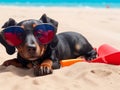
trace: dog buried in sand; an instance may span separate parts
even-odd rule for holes
[[[5,61],[2,65],[7,66],[12,65],[17,67],[32,68],[34,69],[34,72],[35,76],[41,76],[45,75],[50,74],[53,72],[53,69],[58,69],[61,67],[60,62],[61,60],[68,59],[73,59],[81,56],[85,58],[87,60],[91,60],[95,58],[97,53],[96,52],[89,42],[88,42],[86,38],[80,34],[75,32],[64,32],[59,34],[55,34],[57,33],[58,22],[50,18],[45,14],[43,14],[41,18],[39,20],[31,19],[22,21],[18,23],[13,19],[11,18],[2,26],[3,30],[0,33],[0,41],[2,45],[6,48],[6,52],[10,55],[15,53],[15,49],[17,49],[17,58],[13,58],[15,59]]]

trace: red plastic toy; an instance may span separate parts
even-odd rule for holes
[[[98,49],[97,54],[98,52],[98,57],[95,59],[89,62],[92,63],[103,63],[116,65],[120,65],[120,51],[107,44],[105,44],[101,45]],[[82,59],[69,59],[67,60],[62,60],[61,63],[62,67],[71,65],[78,62],[88,62],[86,60]]]

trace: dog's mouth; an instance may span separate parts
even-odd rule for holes
[[[35,54],[28,54],[26,58],[31,61],[32,61],[36,60],[42,57],[41,56],[40,54],[33,53]]]
[[[33,61],[37,60],[39,58],[37,57],[31,57],[29,58],[28,59],[28,60]]]

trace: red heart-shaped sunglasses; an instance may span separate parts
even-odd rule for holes
[[[6,28],[1,32],[4,34],[2,34],[5,40],[9,45],[14,46],[19,46],[25,39],[25,30],[19,26],[11,26],[7,28]],[[55,31],[56,29],[53,25],[49,24],[39,24],[41,25],[36,25],[34,28],[34,32],[33,33],[36,39],[38,39],[38,40],[40,44],[47,44],[51,42],[55,35]]]

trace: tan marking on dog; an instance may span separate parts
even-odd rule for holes
[[[47,60],[44,60],[40,66],[45,66],[50,68],[51,70],[52,68],[52,64],[53,64],[51,60],[49,59],[45,59]]]
[[[24,29],[24,26],[23,25],[19,27],[23,28],[21,29]]]
[[[76,43],[75,48],[78,52],[79,51],[81,47],[78,43],[77,45]]]
[[[33,27],[36,27],[37,25],[38,24],[33,24]]]

